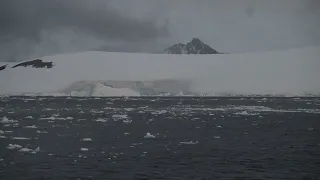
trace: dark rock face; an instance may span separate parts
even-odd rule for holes
[[[190,42],[185,45],[180,43],[176,44],[165,50],[165,53],[172,54],[221,54],[215,50],[208,45],[204,43],[199,39],[197,38],[193,38],[191,42]]]
[[[53,66],[52,62],[43,62],[42,60],[38,59],[34,60],[28,61],[21,63],[20,63],[12,67],[13,68],[20,67],[24,67],[31,66],[35,68],[52,68]]]
[[[2,65],[4,66],[0,66],[0,71],[4,70],[5,68],[6,70],[7,65]]]

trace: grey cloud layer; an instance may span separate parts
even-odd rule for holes
[[[66,1],[56,0],[29,0],[25,1],[17,0],[12,0],[8,1],[0,1],[0,10],[3,14],[0,22],[2,27],[0,30],[1,34],[12,34],[18,36],[36,36],[42,29],[60,27],[66,26],[80,28],[95,33],[117,39],[131,40],[148,39],[156,38],[162,35],[165,35],[165,29],[158,29],[153,22],[134,19],[123,16],[113,9],[108,8],[107,1],[95,0],[88,1],[82,0],[70,0]]]
[[[296,48],[308,46],[320,46],[320,0],[0,0],[0,61],[18,61],[51,54],[98,49],[110,51],[139,52],[159,52],[176,42],[185,43],[194,37],[198,37],[215,49],[222,52],[237,53]]]
[[[157,39],[168,35],[166,28],[157,26],[154,22],[143,19],[131,18],[120,13],[108,6],[108,1],[102,0],[66,0],[28,0],[24,1],[18,0],[4,0],[0,2],[0,10],[1,14],[0,19],[0,51],[2,60],[9,60],[13,61],[40,55],[47,55],[47,54],[90,49],[108,45],[115,41],[119,40],[123,42],[140,43]],[[30,46],[22,49],[25,46]]]

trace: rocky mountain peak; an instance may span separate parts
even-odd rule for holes
[[[186,44],[179,43],[175,44],[167,49],[166,48],[165,53],[172,54],[217,54],[219,53],[208,45],[204,43],[198,38],[193,38],[190,42],[185,45]]]

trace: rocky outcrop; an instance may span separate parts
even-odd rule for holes
[[[18,64],[12,67],[12,68],[21,67],[26,67],[30,66],[36,68],[51,68],[53,67],[53,63],[51,62],[44,62],[41,60],[39,59],[35,59],[37,60],[26,61]]]
[[[5,68],[6,70],[7,65],[2,65],[4,66],[0,66],[0,71],[4,70]]]
[[[165,50],[164,52],[168,54],[221,54],[212,48],[208,45],[204,43],[199,39],[197,38],[193,38],[191,42],[187,43],[186,45],[179,43],[172,46]]]

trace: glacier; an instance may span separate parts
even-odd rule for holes
[[[0,72],[0,95],[34,95],[77,96],[130,96],[153,95],[223,95],[227,94],[240,95],[304,95],[308,94],[319,95],[320,91],[320,47],[306,47],[308,48],[293,49],[282,51],[276,51],[236,54],[190,55],[154,54],[126,53],[121,53],[94,51],[81,52],[41,57],[44,62],[53,62],[53,68],[42,68],[22,67],[12,68],[18,63],[6,62],[1,62],[0,65],[8,65],[5,69]]]

